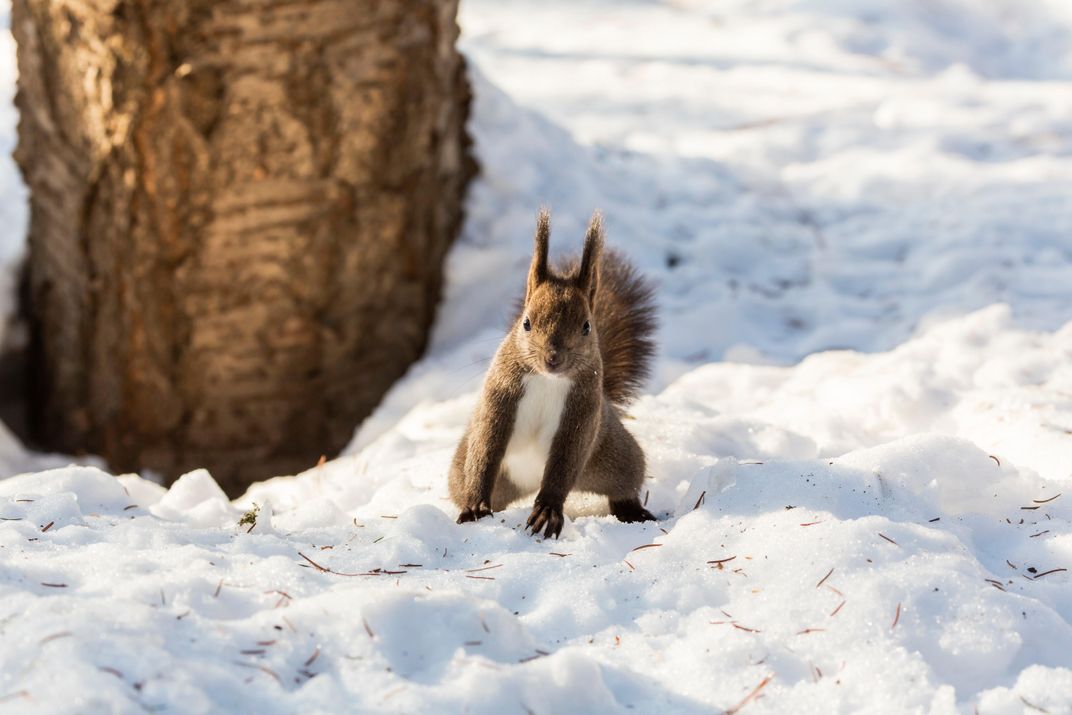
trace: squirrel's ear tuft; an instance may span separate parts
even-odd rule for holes
[[[576,280],[578,286],[588,294],[590,300],[594,300],[595,294],[598,286],[600,263],[604,239],[601,214],[597,210],[592,216],[587,230],[582,257]]]
[[[538,285],[548,278],[548,259],[550,224],[550,212],[545,206],[538,212],[533,254],[528,277],[526,301]]]

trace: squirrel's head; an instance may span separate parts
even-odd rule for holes
[[[598,285],[603,238],[601,218],[598,212],[593,215],[588,227],[581,261],[565,275],[552,274],[548,266],[550,214],[544,209],[538,214],[534,251],[528,277],[523,310],[514,329],[517,344],[525,361],[532,370],[545,374],[566,377],[586,369],[599,370],[599,351],[593,307]]]

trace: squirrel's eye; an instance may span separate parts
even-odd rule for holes
[[[523,327],[525,331],[530,331],[531,329],[531,324],[529,319],[526,315],[523,322]]]
[[[586,320],[582,328],[582,334],[586,336],[590,333],[590,331],[591,327],[589,322],[587,321]]]

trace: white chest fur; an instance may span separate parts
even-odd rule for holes
[[[524,493],[536,491],[540,485],[552,442],[559,425],[566,399],[572,385],[570,379],[531,374],[524,378],[524,393],[518,404],[513,430],[505,452],[503,463],[509,479]]]

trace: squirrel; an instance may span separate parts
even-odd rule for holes
[[[520,497],[536,492],[535,503],[525,527],[534,535],[558,538],[564,523],[563,508],[567,495],[575,489],[608,497],[610,513],[624,523],[656,519],[637,498],[645,473],[645,456],[638,442],[622,423],[622,409],[638,393],[650,371],[655,345],[652,335],[656,326],[653,289],[623,257],[612,251],[603,254],[604,239],[601,214],[594,213],[587,229],[582,256],[548,269],[550,214],[545,208],[538,213],[533,253],[522,308],[493,358],[477,407],[455,452],[449,475],[450,496],[460,510],[458,524],[474,521],[502,509]]]

